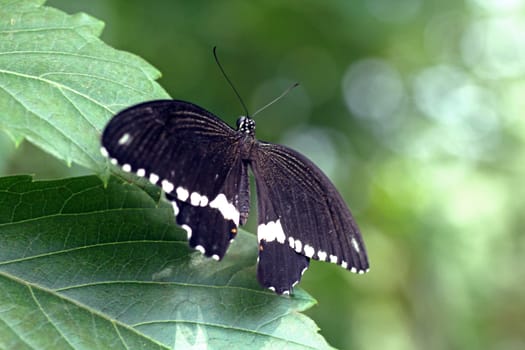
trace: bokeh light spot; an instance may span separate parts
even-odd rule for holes
[[[387,0],[369,0],[365,1],[365,5],[372,15],[381,20],[387,22],[401,22],[409,19],[418,14],[421,6],[421,0],[399,0],[395,1]]]
[[[487,20],[481,20],[473,22],[466,31],[462,41],[462,55],[465,62],[474,69],[477,74],[483,77],[492,79],[515,77],[525,74],[525,47],[523,44],[523,38],[525,38],[525,24],[520,20],[509,17],[510,18],[495,18]]]
[[[457,67],[438,65],[424,70],[416,76],[414,83],[414,94],[416,106],[428,117],[438,123],[427,136],[432,135],[431,139],[440,143],[448,152],[469,157],[478,157],[488,147],[498,140],[498,134],[500,130],[500,122],[497,110],[497,101],[492,92],[483,87],[476,84],[467,74]],[[423,143],[429,143],[428,137],[424,137]],[[434,139],[438,130],[438,140]]]
[[[470,0],[470,2],[483,9],[490,12],[504,12],[515,11],[519,10],[525,6],[525,0]]]
[[[352,113],[359,118],[368,119],[382,122],[392,116],[400,106],[404,96],[404,91],[400,75],[397,70],[385,61],[377,59],[366,59],[352,64],[347,70],[343,78],[342,85],[345,102]]]

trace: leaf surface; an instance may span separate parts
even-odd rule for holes
[[[241,232],[221,263],[207,258],[188,247],[184,233],[175,226],[171,208],[155,194],[148,194],[135,186],[112,177],[105,187],[99,178],[94,176],[60,180],[35,182],[29,176],[0,177],[0,348],[75,348],[133,349],[176,348],[242,349],[251,348],[321,349],[329,347],[313,322],[299,312],[311,307],[316,302],[298,287],[293,297],[282,297],[260,288],[255,277],[256,244],[254,235]]]
[[[51,7],[42,6],[43,0],[0,0],[0,107],[0,129],[4,129],[18,145],[24,138],[69,164],[74,162],[99,172],[105,172],[108,167],[99,153],[99,140],[102,129],[111,116],[123,108],[145,100],[168,98],[168,94],[155,82],[161,73],[137,56],[111,48],[98,38],[103,28],[103,23],[85,14],[68,15]]]

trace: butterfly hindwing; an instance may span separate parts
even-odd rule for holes
[[[310,259],[303,255],[297,253],[288,246],[286,236],[282,227],[281,220],[275,211],[271,196],[267,195],[272,192],[265,180],[256,181],[257,187],[258,209],[258,228],[257,233],[259,245],[259,252],[257,268],[257,275],[259,282],[263,287],[268,288],[279,294],[290,294],[293,288],[300,280],[302,275],[308,267]]]
[[[368,259],[360,233],[347,206],[329,179],[310,161],[298,153],[283,146],[260,142],[257,145],[256,157],[252,162],[257,185],[260,211],[267,212],[271,210],[270,216],[263,217],[259,212],[258,238],[262,245],[259,264],[291,264],[283,269],[297,272],[295,255],[338,264],[354,273],[365,273],[368,269]],[[261,255],[268,243],[282,245],[281,254],[286,251],[289,258],[281,258],[281,260],[265,261]],[[276,283],[282,283],[278,270],[271,275],[266,275],[264,280],[274,280],[268,283],[277,288]],[[291,275],[286,285],[293,284],[296,280]],[[286,286],[278,286],[286,290]]]
[[[166,194],[166,198],[172,202],[177,222],[190,236],[190,245],[211,257],[218,259],[223,258],[230,241],[234,236],[240,222],[241,200],[247,195],[240,193],[243,167],[239,154],[239,137],[234,130],[214,115],[199,107],[188,102],[172,100],[161,100],[143,103],[120,112],[107,125],[102,136],[103,153],[109,157],[112,163],[120,165],[124,171],[133,172],[162,188]]]

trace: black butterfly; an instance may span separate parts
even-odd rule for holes
[[[142,103],[121,111],[110,120],[102,135],[102,154],[124,170],[148,178],[150,182],[161,187],[172,204],[177,222],[187,233],[190,246],[217,260],[222,260],[231,241],[235,238],[238,226],[246,223],[250,206],[248,167],[252,169],[256,183],[258,203],[258,230],[259,251],[257,274],[260,284],[279,294],[289,294],[307,268],[311,258],[335,263],[355,273],[366,273],[369,267],[367,255],[360,232],[347,206],[334,186],[317,166],[300,154],[286,147],[256,140],[254,119],[243,116],[238,118],[236,131],[211,113],[191,103],[177,100],[160,100]]]

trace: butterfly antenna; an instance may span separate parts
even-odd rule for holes
[[[243,100],[233,84],[225,72],[218,58],[217,53],[217,48],[215,45],[213,48],[213,54],[216,62],[222,74],[238,98],[245,112],[245,116],[249,116],[249,113],[247,108]]]
[[[299,86],[299,83],[296,82],[289,87],[282,93],[277,97],[262,107],[257,110],[251,117],[253,118],[257,114],[275,103],[285,96],[293,89],[298,86]]]

